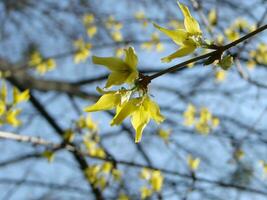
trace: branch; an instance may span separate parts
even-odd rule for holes
[[[206,58],[213,56],[219,53],[221,53],[229,49],[246,40],[267,29],[267,24],[246,35],[226,45],[221,47],[216,50],[206,54],[193,58],[178,64],[174,66],[161,71],[152,75],[148,76],[147,77],[147,81],[151,81],[154,79],[167,73],[171,73],[172,72],[181,70],[187,67],[186,65],[190,64],[203,59]]]
[[[30,143],[35,145],[39,145],[53,147],[59,146],[49,141],[47,141],[39,137],[28,136],[24,135],[20,135],[13,133],[0,131],[0,138],[5,139],[14,140],[19,142],[23,142]]]

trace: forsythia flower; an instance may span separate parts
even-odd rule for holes
[[[111,57],[101,57],[93,56],[92,60],[94,64],[104,65],[106,67],[111,71],[111,73],[108,78],[108,80],[105,87],[108,88],[112,86],[113,85],[120,85],[124,83],[134,83],[134,82],[138,77],[138,72],[137,67],[138,59],[133,48],[131,47],[127,49],[126,48],[125,53],[126,55],[125,60],[119,59],[121,58]]]
[[[151,50],[154,46],[156,50],[156,51],[160,52],[164,50],[164,46],[163,45],[160,41],[159,37],[157,33],[153,33],[151,36],[151,40],[147,42],[144,42],[141,46],[141,48],[148,50]]]
[[[141,178],[147,181],[149,185],[149,187],[145,186],[144,185],[141,189],[141,195],[142,199],[144,199],[152,195],[153,192],[159,192],[161,191],[164,179],[164,178],[160,171],[156,170],[151,170],[147,168],[144,168],[140,173],[140,178]]]
[[[83,23],[87,30],[87,34],[89,38],[93,38],[96,34],[98,29],[97,28],[94,24],[95,18],[94,19],[94,15],[91,14],[88,14],[84,15],[83,19]]]
[[[31,66],[35,68],[38,73],[42,75],[49,71],[53,70],[56,66],[56,63],[54,59],[44,59],[40,53],[38,52],[33,52],[30,57],[29,64]]]
[[[81,116],[83,117],[80,117],[78,121],[76,123],[79,129],[80,128],[82,129],[85,128],[91,131],[97,131],[98,127],[97,128],[97,123],[94,122],[89,114],[88,113],[87,117]]]
[[[98,89],[99,92],[103,94],[103,95],[95,104],[90,106],[86,108],[85,109],[86,112],[92,112],[104,110],[110,110],[121,106],[123,102],[128,101],[128,99],[130,94],[128,91],[124,90],[114,91],[102,92],[102,91]]]
[[[184,23],[185,29],[169,30],[154,24],[154,26],[165,34],[173,40],[176,44],[180,46],[180,47],[177,51],[170,55],[161,59],[164,62],[169,62],[176,58],[185,56],[191,53],[199,46],[200,46],[200,41],[202,37],[202,32],[200,29],[198,22],[194,19],[190,13],[189,8],[184,5],[178,2],[178,4],[184,16]]]
[[[7,112],[6,117],[6,119],[7,123],[15,127],[19,126],[21,123],[21,121],[17,119],[17,115],[19,115],[21,111],[20,109],[14,109],[16,110],[11,110]]]
[[[112,86],[117,85],[127,84],[132,88],[128,89],[123,87],[116,91],[107,91],[97,88],[99,93],[103,94],[98,101],[93,105],[86,107],[85,110],[87,112],[93,112],[97,111],[104,110],[116,109],[116,114],[110,123],[112,126],[121,124],[123,120],[129,116],[131,120],[132,125],[136,132],[135,142],[139,142],[141,139],[143,130],[148,123],[152,119],[158,123],[161,123],[164,119],[160,112],[159,106],[153,101],[149,98],[146,80],[140,79],[139,74],[137,67],[138,59],[132,47],[130,47],[124,51],[126,55],[124,60],[116,57],[99,57],[93,56],[93,63],[103,65],[112,71],[108,78],[105,88],[108,88]]]
[[[123,26],[121,23],[116,20],[115,19],[113,16],[109,16],[106,22],[105,23],[106,27],[111,30],[111,36],[113,40],[117,42],[121,42],[123,39],[123,37],[120,31]]]
[[[189,104],[186,110],[183,115],[184,117],[184,125],[186,126],[190,126],[194,125],[196,130],[200,133],[205,135],[209,133],[212,129],[213,128],[217,128],[220,122],[219,118],[213,116],[212,114],[207,108],[203,107],[200,109],[199,116],[196,116],[196,109],[194,105]]]
[[[153,192],[151,192],[153,191],[145,186],[142,187],[140,193],[141,191],[141,199],[145,199],[151,196]]]
[[[13,104],[15,105],[24,101],[27,101],[30,97],[30,95],[29,90],[24,90],[26,91],[20,92],[17,88],[13,88]]]
[[[256,50],[254,50],[250,51],[250,57],[254,60],[250,60],[250,63],[251,61],[255,63],[256,60],[258,63],[267,65],[267,44],[265,43],[259,43],[259,45],[258,45]]]
[[[215,73],[215,77],[218,82],[221,82],[225,80],[227,73],[226,75],[226,71],[222,70],[217,71]]]
[[[76,52],[74,56],[74,62],[78,64],[78,63],[86,61],[86,59],[90,56],[91,52],[90,50],[92,47],[91,43],[85,43],[83,39],[79,39],[74,42],[75,49],[76,47]]]
[[[88,167],[84,172],[86,177],[89,181],[92,184],[96,187],[103,189],[105,188],[110,180],[111,176],[113,179],[113,180],[117,181],[120,179],[117,179],[116,175],[114,176],[115,173],[114,172],[118,173],[119,170],[114,167],[110,162],[108,165],[108,162],[105,162],[101,164],[95,164]],[[107,169],[107,164],[108,166],[108,172]]]
[[[146,18],[144,11],[139,11],[134,14],[135,19],[136,19],[141,22],[142,22],[144,28],[145,27],[148,25],[148,20]]]
[[[160,113],[159,106],[146,95],[143,97],[130,99],[130,100],[122,105],[119,111],[111,121],[111,125],[117,125],[121,124],[124,119],[129,116],[131,116],[131,121],[132,125],[136,131],[135,143],[140,141],[142,137],[142,133],[146,125],[149,123],[150,119],[152,119],[158,123],[161,123],[164,119],[164,118]]]
[[[191,104],[189,104],[186,111],[183,113],[184,119],[184,125],[189,126],[193,125],[195,121],[196,108]]]
[[[158,133],[159,137],[160,137],[166,142],[164,143],[168,143],[169,142],[169,138],[171,133],[171,130],[169,130],[159,129]]]
[[[7,87],[4,81],[2,84],[0,92],[0,125],[3,125],[4,123],[9,124],[12,126],[16,127],[20,125],[21,125],[21,121],[18,119],[17,118],[20,113],[21,113],[21,109],[16,108],[17,104],[18,104],[24,101],[27,101],[29,98],[30,97],[29,90],[26,90],[21,92],[16,88],[14,86],[13,91],[13,101],[8,101],[7,94]]]
[[[211,26],[215,26],[217,23],[217,14],[216,9],[212,9],[212,11],[211,9],[208,15],[208,19]]]
[[[201,160],[199,158],[195,158],[191,156],[193,155],[188,155],[187,160],[188,167],[193,171],[197,170],[199,166]]]

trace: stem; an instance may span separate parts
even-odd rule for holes
[[[167,73],[169,73],[180,70],[186,68],[188,64],[207,58],[216,54],[220,52],[223,52],[233,47],[242,42],[267,29],[267,24],[261,27],[260,27],[254,31],[249,33],[246,35],[228,44],[223,46],[216,50],[211,52],[188,60],[161,71],[156,73],[149,76],[148,77],[150,81],[154,79]]]

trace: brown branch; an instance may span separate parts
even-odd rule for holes
[[[216,50],[211,52],[188,60],[178,64],[174,66],[161,71],[152,75],[148,76],[151,82],[154,79],[167,73],[172,73],[170,72],[178,71],[187,67],[186,65],[190,64],[209,57],[214,56],[217,54],[221,53],[229,49],[246,40],[267,29],[267,24],[259,28],[252,32],[251,32],[244,36],[226,45],[221,47]]]

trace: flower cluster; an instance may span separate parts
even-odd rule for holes
[[[144,199],[148,198],[149,197],[155,192],[159,192],[161,191],[164,180],[164,178],[160,171],[156,170],[151,170],[147,168],[145,168],[141,171],[140,176],[140,178],[145,179],[143,180],[147,181],[148,185],[146,186],[141,187],[141,198]]]
[[[29,65],[35,69],[38,73],[42,75],[52,70],[56,67],[56,63],[54,59],[50,58],[46,59],[42,56],[40,52],[36,51],[35,51],[30,55],[29,64]]]
[[[86,60],[91,54],[91,50],[90,50],[92,47],[91,43],[86,43],[83,39],[79,39],[74,42],[74,46],[76,50],[74,57],[74,61],[76,64],[86,61]]]
[[[219,124],[219,118],[213,116],[211,112],[207,109],[209,108],[203,107],[201,108],[197,114],[197,109],[191,104],[189,104],[186,110],[183,114],[184,118],[184,125],[187,126],[194,126],[196,130],[200,133],[205,135],[209,134],[212,129],[217,127]]]
[[[20,92],[15,86],[13,89],[13,100],[11,101],[8,100],[7,86],[6,86],[5,82],[2,82],[2,85],[0,93],[0,126],[4,124],[8,124],[13,126],[16,127],[20,125],[21,123],[22,122],[18,119],[17,118],[20,113],[21,113],[21,109],[17,108],[17,105],[20,104],[20,103],[28,100],[30,96],[29,90],[24,90],[26,91]]]
[[[131,121],[132,125],[136,132],[135,142],[139,142],[141,139],[143,130],[148,123],[152,119],[158,123],[160,123],[165,119],[160,113],[159,106],[149,97],[147,89],[147,85],[145,85],[140,82],[139,73],[137,69],[138,59],[133,48],[129,47],[128,49],[125,49],[125,60],[119,58],[113,57],[101,57],[93,56],[93,63],[105,66],[107,68],[111,71],[105,86],[105,90],[98,88],[98,90],[102,95],[98,101],[93,105],[89,106],[84,110],[87,112],[93,112],[103,110],[109,110],[114,109],[116,110],[116,114],[110,123],[112,126],[121,124],[126,117],[131,117]],[[129,89],[122,87],[117,90],[106,90],[114,86],[124,85],[124,84],[128,85]]]
[[[201,42],[202,36],[202,32],[198,23],[193,17],[190,13],[189,8],[184,5],[178,2],[178,4],[184,16],[184,25],[185,29],[181,29],[171,30],[158,26],[160,25],[154,24],[154,26],[173,40],[176,44],[180,46],[180,47],[177,51],[166,57],[162,58],[163,63],[164,62],[169,62],[176,58],[185,56],[193,52],[197,47],[201,46],[202,40]]]
[[[99,187],[97,188],[105,189],[111,179],[111,178],[115,181],[119,181],[121,177],[121,172],[117,169],[114,166],[111,162],[104,162],[100,164],[94,164],[90,166],[86,169],[84,171],[86,177],[90,183],[94,185],[94,187]]]

